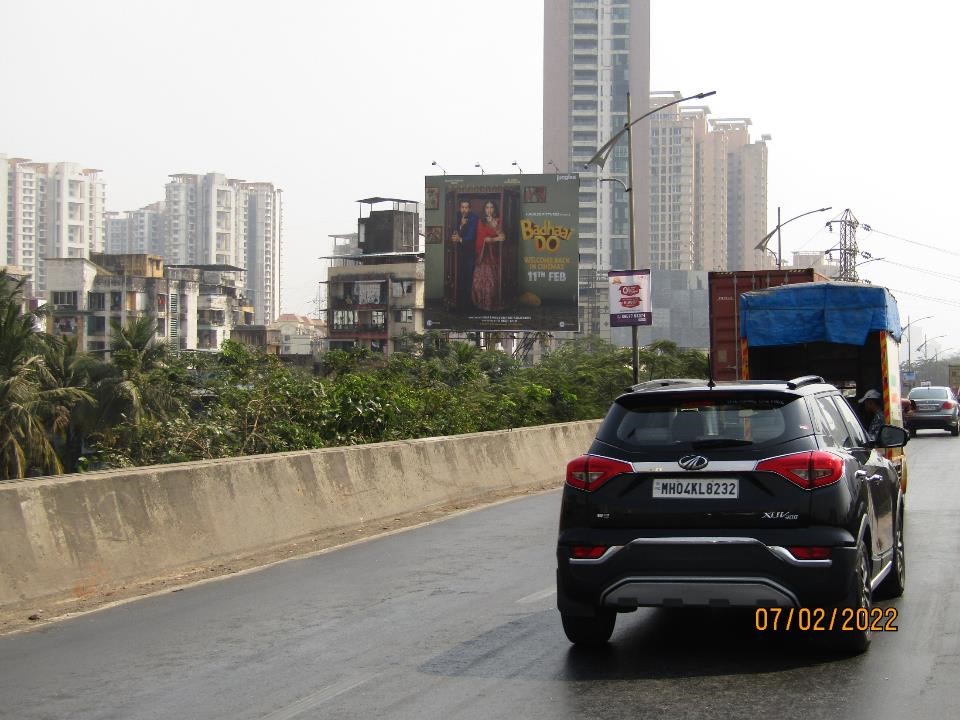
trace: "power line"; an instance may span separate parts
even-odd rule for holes
[[[960,257],[960,253],[928,244],[915,241],[899,236],[883,232],[875,229],[867,225],[863,225],[865,230],[898,240],[922,247],[938,251],[947,254]]]
[[[892,265],[908,269],[955,282],[960,282],[960,276],[953,275],[942,273],[897,262],[884,258],[872,258],[878,261],[886,262]]]
[[[960,300],[941,298],[929,296],[894,288],[887,286],[887,289],[897,294],[905,295],[922,299],[935,301],[958,307],[960,307]]]

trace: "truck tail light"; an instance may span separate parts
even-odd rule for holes
[[[757,465],[756,470],[776,473],[799,487],[806,489],[812,489],[826,486],[838,482],[844,474],[844,462],[842,458],[829,452],[819,450],[792,454],[762,461]]]
[[[628,463],[603,457],[588,455],[582,455],[569,462],[567,466],[566,477],[566,483],[575,488],[589,492],[595,490],[617,475],[634,472],[632,466]]]

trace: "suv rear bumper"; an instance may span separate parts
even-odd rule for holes
[[[681,536],[636,538],[620,546],[613,546],[596,561],[570,558],[570,545],[558,545],[557,589],[559,610],[572,615],[593,615],[599,607],[627,611],[641,607],[827,607],[844,601],[856,558],[855,540],[845,531],[834,528],[821,528],[812,542],[810,529],[780,530],[774,538],[727,536]],[[805,546],[822,545],[833,547],[830,560],[797,560],[786,550],[786,546]]]

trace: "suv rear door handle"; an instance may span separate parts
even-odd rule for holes
[[[876,474],[869,476],[866,471],[862,470],[855,471],[855,477],[858,479],[865,479],[869,482],[880,482],[884,477],[880,474]]]

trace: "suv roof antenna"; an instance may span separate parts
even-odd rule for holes
[[[713,389],[716,384],[713,375],[712,355],[709,351],[707,354],[707,362],[708,388]]]

